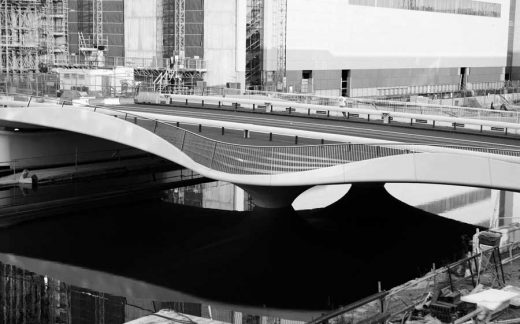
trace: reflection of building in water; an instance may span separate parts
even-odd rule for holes
[[[230,183],[218,181],[218,182],[205,183],[181,188],[177,188],[167,191],[167,196],[166,200],[173,203],[206,208],[224,210],[231,210],[238,211],[251,210],[253,207],[250,196],[240,188]]]
[[[13,266],[0,263],[0,323],[10,324],[49,323],[61,323],[65,324],[72,323],[87,324],[108,323],[123,323],[125,319],[125,306],[126,302],[124,298],[118,297],[68,285],[60,281],[33,273]]]
[[[144,317],[164,309],[172,310],[179,313],[198,317],[200,320],[195,323],[205,323],[209,320],[234,324],[303,324],[303,321],[293,321],[267,316],[252,315],[218,307],[218,309],[207,304],[184,302],[170,302],[125,298],[69,285],[61,281],[27,271],[17,267],[0,263],[0,323],[5,324],[107,324],[118,324]]]

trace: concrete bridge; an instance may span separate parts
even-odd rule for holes
[[[448,184],[520,191],[520,151],[458,146],[446,147],[400,144],[358,144],[352,143],[304,146],[253,146],[232,144],[210,139],[177,127],[172,123],[166,123],[108,109],[65,107],[34,104],[26,108],[0,108],[0,124],[22,128],[29,125],[53,128],[92,136],[127,145],[172,161],[209,178],[230,182],[240,186],[251,194],[256,205],[268,208],[288,207],[300,193],[315,185],[350,183],[387,183],[392,182]]]

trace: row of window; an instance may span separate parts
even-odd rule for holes
[[[426,11],[457,14],[468,15],[492,17],[501,17],[501,4],[480,1],[468,0],[349,0],[349,4],[354,5],[368,6],[399,9]]]
[[[76,79],[76,78],[80,80],[84,80],[85,79],[85,75],[83,74],[71,74],[65,73],[64,75],[64,79]]]

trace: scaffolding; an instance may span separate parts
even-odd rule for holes
[[[22,73],[38,71],[45,64],[53,64],[57,56],[68,54],[67,46],[68,28],[68,5],[67,0],[0,0],[0,73]]]
[[[276,50],[277,62],[277,69],[275,72],[273,80],[278,91],[283,91],[286,83],[285,79],[286,75],[286,44],[287,0],[275,0],[273,25],[274,42]]]
[[[263,54],[263,32],[264,0],[247,0],[247,12],[246,35],[246,86],[251,89],[261,90],[262,86]]]
[[[186,56],[186,42],[185,38],[186,32],[186,0],[164,0],[160,5],[164,18],[160,20],[163,24],[163,35],[169,35],[173,32],[174,36],[173,53],[169,52],[165,69],[161,71],[152,71],[145,69],[136,69],[136,77],[153,78],[152,84],[155,91],[159,92],[176,93],[180,93],[197,86],[198,82],[202,81],[206,70],[205,62],[196,56],[192,58]],[[167,39],[165,36],[163,47],[166,51],[171,50],[171,44],[167,43]],[[168,19],[172,8],[174,12],[174,19],[173,24]],[[173,25],[174,29],[170,29]],[[137,73],[141,74],[138,77]]]
[[[44,58],[44,62],[49,65],[53,65],[66,59],[69,55],[67,42],[68,36],[68,15],[69,9],[67,0],[47,0],[44,9],[44,13],[42,16],[42,21],[43,33],[42,37],[45,41],[46,56]]]
[[[103,27],[103,4],[102,0],[93,0],[93,23],[94,21],[93,28],[93,36],[94,44],[100,51],[105,49],[104,39],[103,34],[104,34]]]
[[[185,55],[185,0],[175,0],[175,51],[174,55],[180,60],[184,59]]]

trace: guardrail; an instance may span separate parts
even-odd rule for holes
[[[264,100],[268,101],[279,100],[305,104],[336,107],[357,108],[371,109],[387,111],[409,113],[421,115],[435,115],[460,118],[466,118],[515,123],[520,123],[520,112],[516,111],[509,111],[444,105],[408,102],[389,100],[366,98],[356,98],[325,96],[321,96],[309,94],[291,93],[271,92],[265,91],[247,90],[242,93],[235,93],[223,91],[219,92],[211,88],[207,91],[198,93],[189,93],[198,95],[211,96],[220,95],[242,99]],[[186,95],[186,93],[178,93]]]
[[[190,157],[195,162],[211,169],[231,174],[253,175],[276,174],[305,171],[335,166],[352,162],[397,155],[428,152],[444,152],[461,153],[461,150],[478,155],[488,156],[492,154],[498,159],[513,160],[517,163],[520,156],[520,151],[491,148],[463,146],[429,146],[422,144],[363,144],[349,143],[318,145],[294,146],[259,146],[232,144],[211,139],[178,127],[174,124],[153,119],[111,108],[94,106],[85,106],[84,108],[95,112],[108,113],[142,127],[163,138]],[[62,108],[66,106],[62,102]]]
[[[434,108],[421,110],[422,114],[418,114],[398,111],[394,106],[394,109],[379,110],[359,108],[349,108],[285,102],[276,100],[232,98],[226,97],[215,97],[188,95],[175,95],[139,92],[135,102],[157,104],[188,104],[193,103],[200,104],[204,107],[230,105],[237,109],[238,107],[248,109],[253,112],[260,111],[270,113],[281,113],[323,117],[338,117],[344,119],[365,119],[369,121],[377,119],[382,120],[386,123],[398,122],[412,125],[416,124],[427,125],[433,127],[467,128],[482,132],[489,131],[495,134],[502,133],[506,134],[511,133],[520,134],[520,121],[513,123],[510,117],[509,122],[489,120],[485,119],[493,119],[497,112],[489,110],[465,108],[474,112],[475,118],[469,118],[449,117],[436,114],[430,115],[425,113],[431,112],[436,113]],[[515,121],[520,119],[520,115],[515,117]]]
[[[260,97],[265,96],[268,102],[270,98],[306,104],[326,106],[331,106],[351,108],[359,108],[381,110],[387,112],[400,112],[421,115],[435,115],[460,118],[467,118],[514,123],[520,123],[520,112],[516,111],[493,110],[488,109],[429,104],[366,98],[329,97],[300,94],[255,91],[249,90],[242,95],[237,97],[237,99],[241,98],[250,99],[265,100]]]

